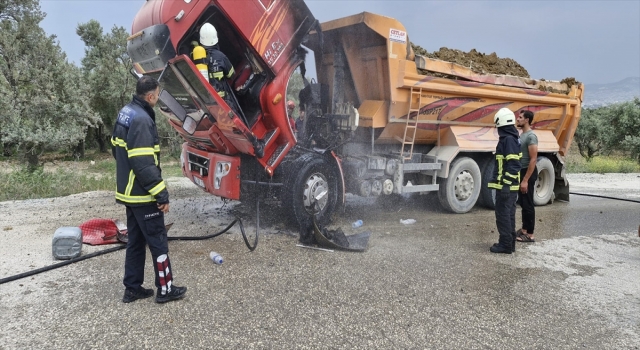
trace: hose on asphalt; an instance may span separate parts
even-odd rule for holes
[[[55,269],[81,261],[91,258],[114,252],[126,248],[126,244],[122,244],[118,246],[106,249],[95,252],[51,265],[29,271],[11,276],[0,279],[0,285],[9,282],[24,278]],[[259,227],[259,220],[256,224],[256,235],[253,246],[251,246],[246,235],[241,219],[236,217],[236,219],[223,230],[209,235],[201,236],[188,236],[168,237],[169,241],[177,240],[178,241],[184,241],[203,240],[216,237],[226,232],[238,223],[245,243],[251,252],[257,248]],[[257,209],[259,215],[259,205]]]
[[[37,269],[0,279],[0,285],[9,282],[55,269],[81,261],[91,258],[110,253],[126,248],[125,244],[119,246],[99,251],[58,263]],[[244,229],[241,218],[237,218],[223,230],[206,236],[188,236],[168,237],[168,240],[189,241],[210,239],[218,236],[226,232],[238,222],[244,242],[251,252],[257,248],[259,232],[259,205],[260,201],[256,200],[256,232],[253,247],[249,242]],[[640,203],[640,200],[627,199],[598,195],[589,194],[574,192],[568,194],[592,197]]]
[[[610,199],[615,200],[632,202],[636,203],[640,203],[640,200],[629,199],[613,197],[598,195],[581,193],[573,192],[569,192],[569,194],[576,195],[592,197],[599,198]]]

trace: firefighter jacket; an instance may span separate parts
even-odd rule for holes
[[[235,73],[234,68],[227,56],[219,50],[218,44],[210,47],[205,47],[207,53],[206,62],[208,67],[209,77],[209,82],[216,90],[221,98],[224,98],[231,93],[229,85],[225,79],[230,79]]]
[[[487,186],[500,191],[509,191],[513,192],[519,190],[520,180],[520,168],[521,170],[520,159],[522,156],[519,135],[517,129],[512,124],[498,128],[499,140],[496,148],[494,169],[492,177]]]
[[[113,156],[116,160],[116,173],[117,177],[116,202],[129,206],[141,206],[155,203],[164,204],[169,202],[169,195],[162,177],[159,159],[159,140],[155,120],[155,113],[150,105],[145,101],[134,95],[132,102],[122,108],[119,113],[114,128],[111,140]]]

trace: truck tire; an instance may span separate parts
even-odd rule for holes
[[[495,164],[494,159],[488,159],[483,163],[482,177],[482,181],[479,198],[479,204],[491,210],[495,209],[495,189],[489,188],[488,184],[493,175]]]
[[[316,215],[316,219],[319,225],[324,225],[329,221],[336,208],[338,196],[338,182],[337,171],[334,164],[326,158],[314,153],[310,153],[304,155],[295,161],[289,168],[289,175],[283,185],[282,205],[292,222],[302,227],[308,227],[312,222],[312,216],[316,209],[316,202],[318,203],[319,211]],[[314,198],[326,191],[328,192],[317,202]]]
[[[455,159],[450,168],[449,177],[440,183],[440,187],[438,193],[438,197],[441,204],[446,210],[456,213],[466,213],[474,207],[479,197],[481,184],[482,183],[480,170],[477,164],[473,159],[466,157]]]
[[[538,178],[536,181],[534,199],[534,206],[543,206],[551,202],[554,194],[555,176],[554,168],[552,162],[547,157],[541,156],[537,158],[536,166],[538,173]]]

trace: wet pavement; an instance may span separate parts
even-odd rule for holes
[[[159,306],[149,299],[123,305],[121,283],[124,254],[123,250],[0,286],[0,312],[5,323],[0,330],[0,349],[48,348],[53,349],[133,348],[246,349],[575,349],[640,349],[640,241],[637,231],[640,220],[640,204],[572,195],[570,201],[537,208],[536,243],[519,243],[515,255],[491,254],[488,249],[498,238],[493,211],[478,208],[464,215],[442,212],[433,194],[387,201],[348,197],[346,208],[331,227],[340,227],[348,234],[369,230],[373,232],[366,253],[332,252],[298,248],[296,234],[281,224],[282,212],[263,208],[260,241],[257,250],[249,253],[236,226],[222,236],[202,241],[172,241],[169,248],[177,284],[189,287],[186,299]],[[223,229],[235,213],[246,214],[246,210],[205,195],[185,191],[174,200],[167,220],[175,223],[170,236],[204,235]],[[213,249],[226,259],[222,265],[214,265],[207,256]],[[255,228],[250,220],[245,220],[245,229],[250,236]],[[365,225],[352,230],[350,222],[361,219]],[[400,219],[416,219],[416,224],[402,225]],[[638,195],[637,191],[622,190],[630,198]],[[148,263],[146,276],[153,276]],[[112,199],[107,195],[95,201]]]

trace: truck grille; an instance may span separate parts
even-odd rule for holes
[[[202,177],[208,176],[209,163],[208,159],[189,152],[187,152],[188,157],[188,161],[189,171],[197,173]]]

